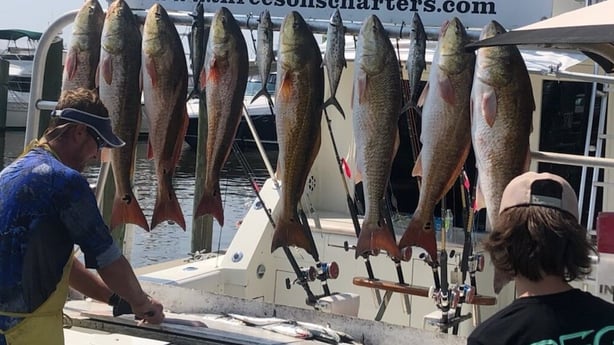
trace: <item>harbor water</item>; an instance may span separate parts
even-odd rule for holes
[[[184,143],[182,152],[174,178],[174,185],[186,222],[185,233],[179,225],[164,223],[149,232],[137,227],[128,228],[133,232],[132,246],[125,249],[134,268],[185,257],[191,250],[191,237],[195,175],[196,152]],[[225,224],[222,228],[213,220],[212,251],[223,251],[228,247],[238,228],[238,224],[244,216],[256,197],[245,172],[234,155],[231,154],[229,159],[222,171],[220,184],[225,215]],[[157,186],[153,160],[146,159],[147,141],[142,139],[137,145],[137,158],[134,179],[134,186],[146,218],[150,221],[154,206]],[[7,166],[22,152],[25,131],[8,131],[0,134],[0,151],[3,157],[0,168]],[[262,185],[268,176],[267,170],[258,150],[249,146],[242,151],[250,165],[258,183]],[[91,183],[95,183],[99,172],[99,164],[92,164],[82,173]],[[268,149],[267,154],[272,165],[276,165],[277,149]]]

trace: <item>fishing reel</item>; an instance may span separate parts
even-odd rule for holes
[[[482,272],[484,268],[485,264],[485,260],[484,255],[480,254],[476,254],[468,257],[468,270],[470,274],[474,274],[477,272]]]
[[[287,289],[291,289],[292,285],[298,284],[302,285],[311,282],[315,281],[318,276],[318,272],[314,266],[305,267],[301,268],[300,272],[301,272],[300,276],[292,280],[287,277],[285,281]]]
[[[324,281],[328,279],[334,279],[338,278],[340,270],[339,269],[339,265],[334,261],[329,263],[325,262],[319,262],[317,265],[317,277],[320,281]]]

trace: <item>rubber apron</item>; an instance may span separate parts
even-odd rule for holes
[[[69,277],[73,262],[74,255],[70,255],[70,258],[63,269],[63,274],[55,290],[44,303],[31,313],[13,313],[0,311],[0,315],[4,316],[25,318],[13,327],[5,331],[0,330],[0,334],[4,334],[8,345],[32,345],[36,344],[57,345],[64,345],[63,320],[63,309],[69,290]]]

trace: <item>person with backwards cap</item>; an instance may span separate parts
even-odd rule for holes
[[[89,162],[98,158],[102,147],[115,148],[123,146],[124,142],[113,133],[107,111],[94,90],[78,89],[63,92],[53,113],[49,126],[41,138],[28,147],[24,154],[0,172],[0,345],[64,344],[62,310],[67,297],[69,285],[87,296],[114,305],[129,303],[133,313],[148,323],[160,324],[164,318],[162,305],[143,291],[129,263],[115,244],[97,206],[96,199],[86,179],[80,174]],[[84,254],[85,265],[74,258],[73,248],[76,243]],[[87,270],[85,266],[97,270],[99,277]]]
[[[535,345],[578,344],[614,344],[614,305],[591,294],[572,287],[569,282],[587,276],[591,270],[590,253],[595,251],[588,238],[586,229],[579,223],[577,198],[573,189],[565,179],[549,173],[527,172],[513,179],[506,187],[502,196],[499,217],[484,244],[485,250],[489,253],[495,268],[511,275],[515,281],[517,299],[481,324],[470,335],[466,344],[531,344]]]

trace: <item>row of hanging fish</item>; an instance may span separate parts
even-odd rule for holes
[[[115,189],[110,228],[127,223],[135,224],[147,230],[152,229],[163,221],[173,221],[185,229],[185,220],[172,185],[172,179],[179,157],[188,121],[185,99],[186,95],[188,74],[182,44],[175,26],[162,6],[156,3],[149,10],[141,33],[139,26],[129,6],[122,0],[114,0],[109,6],[106,16],[97,0],[86,0],[75,18],[73,36],[68,52],[63,77],[62,90],[82,87],[92,89],[98,87],[101,100],[108,109],[113,129],[126,143],[124,147],[110,151],[110,160],[115,180]],[[145,113],[149,122],[149,134],[148,157],[154,160],[157,180],[157,194],[150,227],[132,190],[132,180],[141,115],[141,91],[143,96]]]
[[[401,75],[396,53],[378,16],[370,15],[365,19],[358,35],[353,84],[352,106],[357,172],[363,176],[365,189],[365,215],[356,249],[356,256],[385,250],[393,258],[409,259],[411,246],[423,247],[436,262],[437,246],[432,225],[434,208],[458,178],[473,142],[479,173],[480,202],[487,207],[490,223],[494,223],[502,190],[509,180],[526,170],[531,116],[534,106],[528,72],[516,47],[481,48],[476,56],[463,50],[469,39],[462,24],[456,17],[442,26],[427,85],[419,100],[416,90],[425,66],[426,33],[418,15],[413,16],[410,34],[411,42],[406,67],[410,88],[406,107],[402,109]],[[87,0],[78,15],[64,73],[63,88],[99,86],[101,98],[108,108],[115,130],[127,143],[126,147],[111,151],[116,190],[111,226],[133,223],[150,230],[132,190],[131,181],[140,109],[139,75],[142,75],[144,107],[150,126],[149,156],[155,160],[158,190],[151,228],[168,219],[185,228],[185,222],[171,184],[187,123],[185,103],[188,73],[182,46],[174,25],[161,5],[152,6],[145,20],[142,41],[134,16],[123,0],[114,0],[105,16],[96,0]],[[322,53],[308,25],[298,12],[290,12],[280,26],[275,110],[279,148],[277,177],[282,181],[280,211],[274,215],[276,225],[270,250],[285,246],[298,246],[314,256],[316,248],[301,225],[298,214],[301,195],[320,146],[322,110],[332,104],[344,118],[345,113],[335,96],[345,62],[345,30],[338,10],[333,13],[329,24],[326,52]],[[206,34],[201,3],[193,15],[192,64],[195,72],[192,96],[204,91],[207,99],[208,126],[206,148],[207,160],[205,186],[194,217],[211,214],[221,226],[225,223],[219,182],[220,172],[228,157],[241,117],[249,64],[245,40],[231,12],[224,7],[217,11]],[[421,190],[418,206],[402,238],[397,243],[390,225],[383,220],[383,201],[398,140],[398,118],[403,111],[422,106],[421,152],[412,173],[420,179]],[[269,12],[263,11],[258,24],[257,60],[260,77],[266,82],[274,59],[272,27]],[[482,39],[505,31],[498,23],[492,22],[483,30]],[[327,71],[330,97],[324,101],[324,66]],[[256,96],[273,100],[263,81],[263,88]]]
[[[408,260],[411,256],[411,246],[424,248],[436,264],[437,246],[433,224],[433,213],[436,205],[450,189],[458,178],[473,143],[479,176],[477,190],[478,208],[486,207],[490,223],[495,224],[503,189],[510,180],[528,169],[529,157],[529,142],[534,104],[530,79],[521,55],[515,46],[481,48],[476,54],[466,52],[464,48],[468,41],[467,34],[460,20],[453,18],[442,26],[427,85],[417,102],[422,108],[421,151],[412,173],[420,182],[420,193],[418,205],[405,232],[397,245],[381,215],[371,216],[379,212],[385,188],[381,186],[382,179],[386,184],[390,170],[392,138],[386,120],[396,124],[397,116],[384,117],[386,105],[400,103],[399,99],[379,102],[370,116],[378,118],[365,126],[360,120],[366,116],[361,113],[361,73],[369,76],[369,69],[377,70],[380,76],[390,73],[371,61],[366,67],[361,64],[363,51],[357,51],[354,87],[354,127],[358,150],[357,161],[359,171],[366,176],[366,213],[356,250],[357,257],[365,253],[375,253],[384,249],[392,258]],[[407,68],[411,84],[417,83],[411,72],[423,70],[422,61],[410,50]],[[493,21],[483,29],[481,40],[506,31],[501,25]],[[395,57],[388,39],[383,37],[384,45],[379,47],[381,60],[385,56]],[[377,144],[368,141],[370,131],[383,132],[388,139]],[[363,25],[358,40],[358,46],[378,43],[365,34]],[[377,165],[386,169],[377,173],[369,172],[369,165],[383,157],[388,158]],[[397,83],[389,81],[378,86],[388,92],[397,93]],[[495,289],[503,283],[504,278],[496,278]],[[422,43],[412,41],[411,47],[419,47]],[[373,82],[373,77],[366,79]]]

